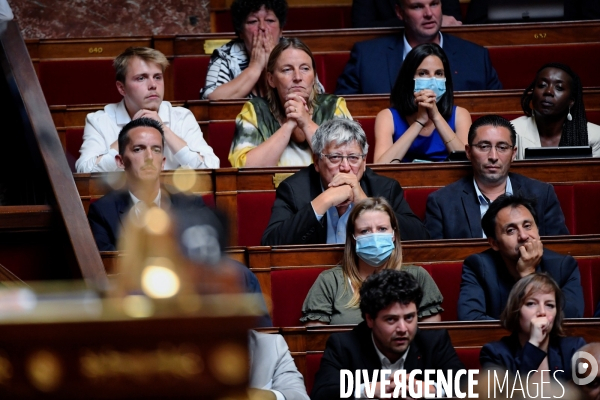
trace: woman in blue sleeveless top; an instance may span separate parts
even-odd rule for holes
[[[410,162],[415,160],[444,161],[450,152],[455,150],[464,151],[471,120],[468,110],[453,105],[453,93],[452,78],[448,60],[442,48],[436,44],[428,43],[413,48],[405,58],[390,97],[391,108],[383,110],[377,115],[375,125],[375,146],[374,157],[375,163]]]

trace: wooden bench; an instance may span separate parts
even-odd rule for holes
[[[312,388],[314,381],[314,377],[320,365],[320,360],[325,349],[327,340],[331,334],[349,331],[353,329],[354,325],[340,325],[338,326],[287,327],[272,329],[259,329],[266,333],[279,333],[285,338],[298,370],[303,374],[308,393]],[[498,322],[474,321],[476,322],[457,322],[423,323],[419,324],[419,328],[424,330],[433,329],[446,329],[461,361],[470,369],[479,369],[479,350],[485,344],[499,339],[510,334],[500,326]],[[600,322],[596,319],[575,319],[566,321],[565,326],[568,336],[581,336],[588,342],[600,341]]]
[[[272,304],[272,316],[274,326],[298,326],[302,305],[309,290],[321,272],[340,263],[343,255],[343,247],[339,246],[324,245],[318,246],[254,247],[248,247],[249,268],[256,274],[266,299],[270,299]],[[480,239],[464,241],[449,240],[429,241],[403,244],[403,263],[419,265],[426,269],[437,284],[444,298],[442,318],[446,321],[457,321],[456,306],[458,300],[463,260],[470,255],[486,250],[489,246],[486,241]],[[546,248],[576,257],[579,263],[585,302],[585,317],[593,316],[595,307],[600,299],[600,234],[588,237],[569,236],[559,237],[545,237],[543,241]]]
[[[4,172],[1,185],[3,190],[0,211],[0,263],[11,273],[2,275],[0,279],[42,280],[47,279],[85,279],[88,284],[101,288],[105,287],[107,280],[76,188],[55,128],[19,28],[15,21],[0,23],[0,96],[5,135],[4,144],[8,150],[0,163]]]
[[[52,105],[100,103],[117,102],[120,98],[114,86],[114,72],[111,65],[113,58],[131,45],[153,47],[163,52],[173,64],[165,73],[165,100],[190,100],[199,98],[199,91],[204,85],[209,56],[210,41],[233,38],[232,34],[204,34],[191,36],[169,36],[86,39],[44,39],[28,40],[27,45],[48,103]],[[499,60],[501,79],[509,79],[505,84],[505,88],[523,87],[521,82],[511,80],[514,75],[511,60],[517,57],[521,66],[518,79],[528,82],[534,78],[528,71],[536,69],[547,59],[575,62],[574,55],[585,60],[587,65],[596,54],[597,42],[600,35],[600,24],[595,21],[577,22],[534,24],[511,24],[444,28],[444,32],[450,33],[490,48],[491,55]],[[296,36],[304,40],[317,57],[318,71],[327,90],[333,91],[337,79],[347,61],[351,47],[355,42],[391,34],[400,34],[402,29],[377,28],[371,29],[332,31],[285,31],[286,36]],[[97,77],[99,90],[82,91],[79,84],[89,73]],[[582,69],[579,73],[583,75],[585,85],[592,86],[597,78],[593,72]],[[511,51],[511,46],[517,46],[515,52]],[[524,44],[533,47],[523,48]]]
[[[271,207],[274,201],[276,184],[285,177],[296,172],[299,168],[247,168],[243,169],[223,168],[215,171],[215,193],[217,206],[230,216],[231,223],[230,227],[231,245],[258,245],[269,220]],[[413,188],[439,188],[471,174],[471,164],[466,162],[444,162],[427,164],[371,165],[376,173],[398,180],[407,193]],[[591,182],[600,175],[600,160],[590,159],[584,160],[518,161],[513,163],[510,171],[550,183],[563,183],[568,182],[573,185]],[[575,214],[571,215],[572,226],[581,226],[581,233],[591,233],[587,229],[598,229],[593,227],[594,218],[585,218],[585,213],[593,212],[597,209],[581,203],[592,197],[575,198],[571,196],[570,188],[565,187],[559,199],[567,205],[571,204],[580,206],[579,220]],[[425,193],[415,193],[415,207],[422,214],[423,207],[422,200]]]

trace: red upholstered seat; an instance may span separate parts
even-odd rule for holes
[[[460,289],[462,270],[462,263],[458,262],[452,263],[444,263],[426,264],[422,265],[430,274],[436,283],[444,299],[442,304],[444,311],[441,316],[444,321],[457,321],[457,305]]]
[[[458,356],[467,369],[481,369],[480,367],[479,358],[480,348],[457,348],[456,351]]]
[[[594,68],[585,68],[587,66],[600,64],[600,42],[582,43],[535,45],[506,46],[490,47],[489,51],[492,63],[497,72],[504,89],[524,89],[532,82],[538,69],[544,64],[551,62],[559,62],[569,65],[580,76],[583,87],[593,87],[600,86],[600,76]]]
[[[115,73],[111,59],[94,59],[86,60],[39,61],[39,80],[47,102],[50,105],[97,104],[105,104],[118,102],[122,98],[115,85]],[[93,79],[93,87],[89,87],[84,84]]]
[[[175,57],[172,63],[173,73],[173,87],[175,100],[191,100],[200,98],[199,92],[204,87],[205,83],[208,66],[210,59],[210,55],[202,56]]]
[[[584,311],[584,318],[593,317],[595,308],[600,298],[600,257],[591,257],[589,258],[578,258],[578,262],[580,273],[585,306]]]
[[[426,203],[428,195],[438,189],[434,187],[425,187],[423,188],[410,188],[404,189],[404,196],[410,207],[415,214],[424,222],[426,211]]]
[[[315,376],[319,369],[321,360],[323,353],[321,352],[308,352],[306,356],[306,366],[304,378],[306,389],[308,394],[310,394],[314,385]]]
[[[79,151],[83,142],[83,128],[74,128],[72,129],[66,129],[65,133],[66,155],[68,163],[72,171],[75,172],[75,163],[78,158],[80,154]]]
[[[276,270],[271,272],[271,291],[273,308],[272,315],[273,325],[277,327],[297,326],[301,325],[299,320],[302,315],[302,305],[307,294],[320,273],[328,267],[308,267],[306,268],[300,268],[284,270]]]
[[[348,61],[350,56],[350,52],[336,52],[334,53],[328,53],[316,54],[314,55],[319,79],[325,88],[326,93],[334,93],[336,86],[338,77],[342,74],[345,66]]]
[[[598,206],[598,199],[600,199],[600,184],[594,183],[588,184],[580,184],[574,185],[574,198],[573,209],[575,213],[575,233],[579,235],[586,234],[595,234],[600,233],[600,209]]]
[[[600,111],[596,110],[591,110],[593,111],[587,110],[586,111],[586,116],[589,122],[599,125],[600,125]]]
[[[365,132],[367,139],[367,143],[369,144],[369,148],[366,161],[370,164],[373,163],[374,152],[375,144],[375,134],[374,130],[375,118],[365,117],[360,118],[356,118],[356,121],[360,123],[362,127]]]
[[[215,198],[214,193],[206,193],[208,194],[203,194],[202,197],[203,200],[206,205],[211,208],[215,208]]]
[[[571,235],[577,234],[576,230],[575,221],[575,212],[574,205],[575,201],[574,196],[574,186],[567,184],[564,185],[560,184],[554,184],[554,189],[558,199],[565,218],[565,222],[567,227]]]
[[[235,121],[210,121],[207,130],[204,132],[204,136],[208,143],[213,149],[220,162],[220,167],[223,168],[231,167],[228,157],[235,131]]]
[[[238,246],[255,246],[260,245],[262,235],[268,224],[271,214],[271,209],[275,199],[275,191],[265,192],[238,193],[237,198],[238,226]]]

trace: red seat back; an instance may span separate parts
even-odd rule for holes
[[[415,214],[424,222],[426,211],[426,204],[428,195],[438,189],[434,187],[425,187],[423,188],[408,188],[404,190],[404,196],[410,207]]]
[[[111,59],[89,60],[39,61],[39,80],[47,102],[50,105],[97,104],[105,104],[119,102],[122,97],[117,90],[115,82],[115,73]],[[86,87],[81,83],[89,81],[91,76],[94,81],[93,88]]]
[[[574,185],[566,184],[565,185],[559,184],[554,184],[553,186],[558,199],[565,218],[566,225],[569,230],[570,234],[574,235],[578,233],[576,231],[575,220],[575,210],[574,205],[575,201],[574,196]]]
[[[325,89],[326,93],[333,93],[335,90],[338,78],[342,73],[350,57],[350,52],[336,52],[334,53],[323,53],[314,55],[319,79]]]
[[[359,122],[365,132],[367,138],[367,142],[369,146],[366,162],[369,164],[373,163],[373,159],[375,144],[375,134],[374,130],[375,118],[367,117],[362,117],[360,118],[356,118],[356,121]]]
[[[591,258],[581,258],[577,260],[578,262],[581,279],[584,301],[585,305],[583,318],[593,317],[595,308],[600,298],[600,257],[593,257]]]
[[[586,111],[586,115],[588,122],[594,123],[595,124],[600,125],[600,111],[596,110],[589,110],[591,111]]]
[[[314,353],[307,353],[306,358],[306,368],[304,378],[306,389],[308,394],[310,394],[314,385],[315,376],[318,371],[320,367],[320,364],[323,354],[322,352],[316,352]]]
[[[329,267],[308,267],[306,268],[300,268],[284,270],[275,270],[271,272],[272,315],[273,325],[279,327],[297,326],[301,325],[299,320],[302,315],[302,305],[310,289],[321,272]]]
[[[72,171],[75,172],[75,163],[79,156],[79,151],[83,142],[83,128],[75,128],[71,129],[66,129],[65,133],[66,155],[68,163]]]
[[[208,127],[204,135],[209,145],[212,147],[215,154],[220,159],[220,167],[223,168],[231,167],[228,157],[235,132],[235,121],[210,121]]]
[[[459,358],[462,362],[466,369],[481,369],[479,361],[480,348],[457,348],[456,351]]]
[[[434,280],[443,296],[444,300],[442,305],[445,311],[442,314],[442,320],[447,321],[454,321],[458,320],[457,315],[457,306],[460,289],[461,278],[462,274],[462,262],[455,262],[453,263],[438,263],[422,265],[430,274]]]
[[[214,209],[215,207],[215,198],[214,193],[207,193],[202,195],[202,198],[205,204],[209,207]]]
[[[588,184],[578,184],[574,185],[574,196],[575,228],[574,230],[576,235],[589,234],[595,234],[600,233],[600,207],[598,207],[598,200],[600,197],[600,184],[596,183],[592,183]]]
[[[204,87],[205,83],[208,66],[210,59],[209,55],[201,56],[178,57],[174,58],[172,65],[173,71],[173,80],[174,100],[191,100],[200,98],[199,92]]]
[[[524,89],[532,82],[539,68],[543,65],[550,62],[557,62],[570,65],[579,76],[584,87],[593,87],[600,86],[600,76],[594,68],[586,68],[585,66],[600,64],[600,43],[595,42],[591,43],[580,43],[535,45],[501,46],[489,48],[490,57],[493,65],[497,72],[504,89]]]
[[[242,246],[256,246],[260,245],[262,235],[268,224],[271,214],[271,209],[275,199],[275,191],[261,192],[238,193],[237,198],[238,228],[238,241],[237,245]]]

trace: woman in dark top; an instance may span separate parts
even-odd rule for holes
[[[506,307],[500,318],[503,327],[512,332],[511,336],[504,337],[499,341],[484,345],[480,354],[480,363],[483,368],[496,368],[507,370],[513,374],[519,373],[522,378],[526,378],[531,371],[536,371],[529,376],[529,383],[534,382],[567,381],[571,379],[571,359],[574,353],[586,343],[581,337],[565,337],[563,330],[563,317],[564,297],[556,282],[546,273],[534,273],[519,280],[511,290]]]

